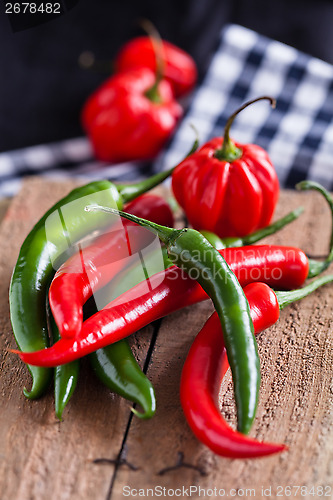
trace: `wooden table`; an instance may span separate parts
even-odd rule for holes
[[[333,286],[327,286],[306,299],[283,310],[279,322],[259,336],[258,341],[262,367],[262,385],[258,413],[251,435],[259,439],[286,443],[290,450],[280,455],[256,460],[230,460],[217,457],[196,440],[187,425],[180,407],[178,389],[182,365],[193,338],[213,309],[209,301],[182,310],[138,332],[132,339],[134,352],[142,365],[152,350],[147,373],[155,387],[158,406],[156,415],[152,420],[142,421],[132,416],[128,402],[113,394],[99,383],[84,359],[77,390],[65,411],[62,423],[55,420],[52,390],[38,401],[28,401],[22,394],[22,386],[30,387],[30,377],[25,366],[7,348],[16,348],[9,321],[8,292],[10,277],[21,244],[33,224],[49,206],[72,188],[72,183],[54,183],[36,178],[27,181],[19,195],[12,201],[1,226],[0,243],[0,337],[1,341],[0,408],[0,497],[7,500],[78,499],[120,499],[130,495],[166,496],[191,494],[191,498],[214,498],[214,487],[217,495],[231,496],[265,498],[287,498],[290,486],[292,498],[326,498],[332,495],[333,471],[332,397],[333,393],[332,320]],[[313,255],[323,255],[327,250],[330,227],[330,215],[326,205],[317,193],[282,192],[276,216],[280,216],[301,204],[307,209],[301,218],[270,239],[271,243],[297,245]],[[222,384],[220,396],[223,414],[234,423],[235,417],[230,374]],[[184,464],[163,473],[164,468]]]

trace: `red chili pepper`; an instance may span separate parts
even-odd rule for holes
[[[186,419],[195,436],[215,453],[219,455],[231,458],[250,458],[268,455],[283,451],[286,447],[281,444],[276,444],[257,441],[231,428],[224,419],[218,406],[218,396],[220,385],[228,365],[226,361],[226,353],[221,326],[218,316],[215,312],[208,320],[196,337],[187,356],[182,372],[180,387],[180,399]],[[249,285],[243,289],[248,300],[255,333],[267,328],[276,322],[279,317],[279,306],[276,296],[270,287],[262,283],[258,283]]]
[[[198,283],[174,265],[166,270],[151,277],[148,283],[144,281],[124,294],[84,322],[81,331],[75,339],[61,339],[48,349],[32,352],[17,352],[22,360],[28,364],[42,366],[55,366],[69,362],[124,338],[137,331],[153,321],[177,310],[208,298]],[[270,246],[263,245],[221,250],[220,251],[243,287],[254,281],[263,281],[275,288],[297,288],[303,284],[308,274],[309,266],[307,258],[302,250],[292,247]]]
[[[96,157],[101,160],[115,162],[153,158],[161,149],[173,131],[182,113],[182,108],[174,99],[172,88],[166,80],[157,81],[155,74],[148,68],[141,67],[111,77],[89,98],[84,106],[82,114],[82,123],[91,141]]]
[[[218,406],[218,394],[221,382],[229,366],[221,328],[221,324],[217,314],[213,313],[195,339],[188,354],[183,368],[180,385],[180,399],[186,419],[196,437],[216,454],[232,458],[245,458],[258,457],[283,451],[286,447],[280,444],[262,443],[248,437],[232,429],[223,418]],[[256,334],[257,334],[275,324],[279,318],[281,309],[293,302],[302,299],[321,286],[332,282],[333,275],[328,275],[315,280],[305,287],[298,290],[283,292],[274,292],[270,287],[263,283],[251,283],[243,289],[249,303],[251,316]]]
[[[169,42],[164,40],[162,43],[164,66],[164,77],[172,86],[175,96],[179,97],[190,92],[193,88],[197,79],[197,70],[195,62],[189,54]],[[121,49],[117,54],[114,62],[116,71],[121,72],[142,66],[147,67],[156,73],[156,57],[153,42],[149,36],[142,36],[129,41]]]
[[[280,289],[288,290],[298,288],[302,285],[308,276],[309,270],[309,260],[305,253],[300,249],[296,247],[268,245],[252,245],[238,248],[227,248],[221,251],[221,253],[229,264],[243,287],[252,282],[264,282],[276,289]]]
[[[236,115],[247,106],[261,99],[269,99],[273,105],[274,100],[268,97],[261,97],[247,103],[237,110],[228,120],[225,128],[224,139],[220,138],[213,139],[204,145],[177,166],[172,177],[172,186],[175,197],[180,205],[184,210],[191,225],[198,230],[208,230],[221,237],[238,236],[246,235],[269,224],[272,217],[278,199],[279,189],[279,184],[276,172],[266,152],[261,147],[251,144],[244,145],[232,142],[229,136],[229,129]]]
[[[121,222],[109,232],[101,236],[92,244],[72,256],[58,270],[51,284],[49,291],[49,300],[53,315],[60,332],[61,337],[73,337],[81,330],[83,319],[83,306],[96,290],[101,288],[111,280],[124,266],[124,256],[132,255],[153,239],[151,233],[128,221]],[[163,198],[150,194],[139,197],[125,207],[126,212],[149,219],[157,223],[172,227],[174,222],[173,215],[169,205]]]

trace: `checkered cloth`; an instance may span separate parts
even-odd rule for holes
[[[194,138],[191,123],[198,130],[201,144],[215,136],[221,135],[228,116],[247,100],[263,95],[270,95],[278,100],[276,109],[272,110],[268,102],[262,101],[244,110],[236,119],[231,130],[231,136],[239,143],[257,143],[267,150],[277,171],[281,185],[285,187],[294,187],[295,183],[305,178],[318,181],[329,189],[333,190],[333,66],[320,60],[308,56],[288,46],[266,38],[254,32],[237,25],[229,25],[222,30],[220,42],[203,81],[194,93],[186,115],[168,146],[153,163],[144,162],[109,165],[94,161],[88,141],[84,137],[48,145],[43,145],[0,154],[0,196],[9,196],[15,194],[23,176],[36,174],[60,178],[73,176],[88,180],[104,178],[124,182],[146,177],[154,172],[176,165],[189,150]]]

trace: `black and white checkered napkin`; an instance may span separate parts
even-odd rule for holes
[[[145,177],[158,170],[171,167],[179,162],[190,148],[193,141],[193,132],[190,123],[198,129],[201,144],[215,136],[221,135],[228,116],[247,100],[263,95],[275,97],[277,101],[276,109],[271,109],[268,102],[262,101],[244,110],[236,119],[231,130],[231,136],[239,143],[257,143],[267,150],[276,169],[282,186],[293,187],[297,181],[307,178],[318,181],[329,189],[333,190],[333,66],[320,60],[313,58],[279,42],[268,39],[254,32],[237,25],[229,25],[222,30],[220,43],[202,83],[194,93],[186,115],[168,147],[152,165],[148,162],[107,165],[94,161],[90,146],[85,138],[79,138],[49,145],[43,145],[0,154],[0,196],[9,196],[15,194],[23,176],[36,174],[59,178],[78,177],[88,180],[106,178],[123,182]]]

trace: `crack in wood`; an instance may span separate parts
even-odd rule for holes
[[[202,476],[208,476],[207,472],[200,468],[200,467],[190,463],[186,462],[184,462],[184,454],[182,451],[178,452],[178,458],[176,463],[174,466],[170,466],[162,469],[156,474],[159,475],[163,475],[169,472],[180,469],[181,468],[187,468],[195,470]]]
[[[112,459],[107,462],[115,465],[113,473],[111,477],[110,484],[105,500],[111,500],[113,489],[115,482],[118,470],[120,466],[125,464],[130,467],[131,470],[140,470],[137,468],[132,469],[133,466],[126,459],[127,452],[128,450],[126,444],[132,421],[134,414],[132,411],[129,416],[128,422],[125,430],[123,439],[117,459]],[[149,365],[152,355],[157,339],[158,334],[162,321],[163,320],[158,320],[153,323],[153,331],[151,339],[144,364],[143,371],[146,375]],[[95,459],[98,460],[105,460],[103,459]]]
[[[126,458],[119,458],[119,457],[115,459],[101,458],[95,459],[94,458],[93,463],[99,465],[116,465],[116,467],[120,466],[125,465],[131,470],[135,471],[140,470],[140,469],[129,462],[128,462]]]

